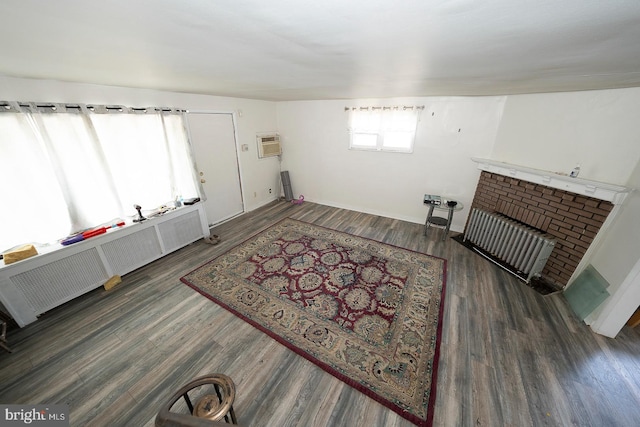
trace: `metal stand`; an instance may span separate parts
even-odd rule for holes
[[[423,235],[426,236],[429,226],[434,226],[445,229],[443,234],[442,241],[446,240],[447,235],[448,236],[450,228],[452,222],[453,214],[455,207],[453,206],[446,206],[448,211],[447,218],[433,216],[433,213],[435,206],[434,204],[430,204],[424,228]]]

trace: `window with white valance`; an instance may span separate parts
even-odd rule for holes
[[[345,108],[349,115],[349,121],[350,149],[356,149],[381,151],[412,152],[420,113],[425,107],[399,106],[393,107],[359,107]]]
[[[134,203],[153,210],[180,197],[198,197],[200,190],[196,179],[194,163],[184,123],[184,111],[169,109],[138,109],[119,107],[2,102],[0,108],[0,176],[4,206],[0,210],[0,252],[23,243],[51,243],[76,232],[135,214]]]

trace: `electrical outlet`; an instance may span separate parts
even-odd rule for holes
[[[269,189],[269,194],[273,193],[272,192],[272,190],[270,187]]]

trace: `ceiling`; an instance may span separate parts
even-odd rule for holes
[[[88,83],[270,100],[300,100],[454,95],[494,95],[617,88],[640,86],[640,0],[279,0],[118,0],[98,1],[76,0],[1,0],[0,5],[0,75]]]

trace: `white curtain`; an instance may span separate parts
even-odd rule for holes
[[[351,137],[351,148],[368,148],[381,150],[402,151],[412,151],[417,125],[422,107],[393,106],[395,107],[361,107],[347,108],[349,115],[349,130]]]
[[[362,132],[370,132],[374,133],[392,131],[415,132],[418,120],[423,107],[410,107],[396,106],[394,107],[362,107],[348,108],[350,115],[350,130]]]
[[[75,232],[134,215],[134,203],[150,210],[173,201],[179,197],[197,197],[199,193],[192,154],[184,125],[182,112],[171,110],[75,105],[45,105],[5,103],[0,106],[0,174],[4,206],[0,211],[0,252],[23,243],[52,243]]]

